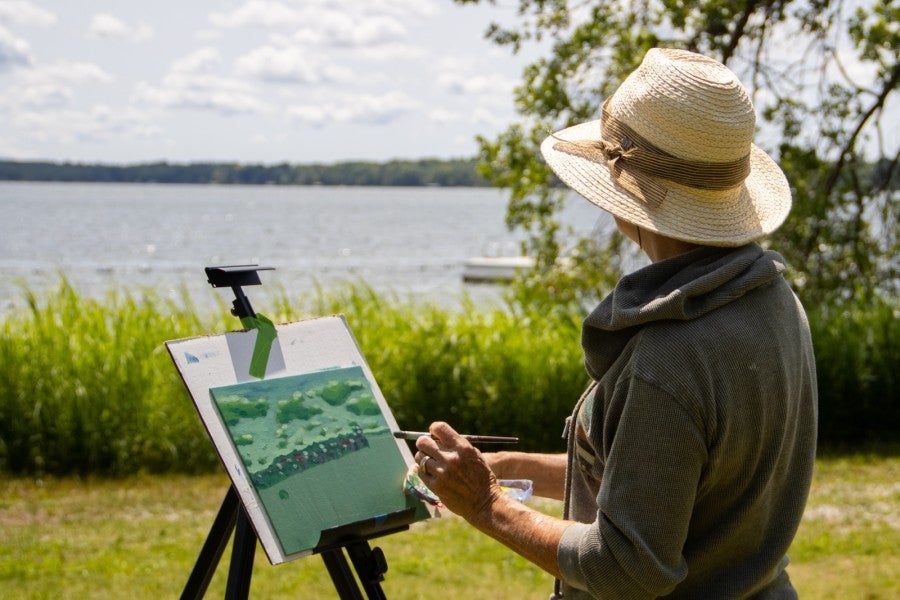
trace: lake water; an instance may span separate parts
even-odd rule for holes
[[[231,291],[213,290],[206,281],[204,266],[256,263],[277,268],[274,272],[262,272],[263,287],[246,288],[251,301],[276,287],[292,298],[309,291],[318,283],[362,280],[378,291],[458,300],[465,292],[477,299],[499,298],[499,286],[462,283],[464,260],[512,246],[521,238],[508,232],[504,223],[506,196],[502,190],[478,188],[307,187],[50,183],[0,183],[0,311],[16,310],[25,304],[21,285],[38,292],[57,286],[62,272],[81,294],[101,298],[109,289],[151,287],[161,294],[178,297],[184,287],[199,304],[217,294],[231,302]],[[575,195],[567,204],[563,219],[582,233],[594,229],[604,213]]]

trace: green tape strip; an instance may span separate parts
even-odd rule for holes
[[[277,336],[277,334],[274,324],[265,316],[258,314],[254,317],[247,317],[241,318],[242,325],[247,329],[257,329],[257,335],[249,370],[249,374],[260,379],[264,378],[271,348],[273,342]]]

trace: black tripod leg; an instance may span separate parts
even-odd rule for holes
[[[380,585],[387,570],[387,564],[382,550],[376,546],[373,550],[365,540],[347,545],[347,551],[352,561],[363,587],[370,600],[386,600],[386,596]]]
[[[225,598],[227,600],[244,600],[248,599],[253,566],[253,562],[257,541],[257,537],[243,508],[241,508],[237,516],[236,528]]]
[[[198,600],[203,597],[212,578],[234,528],[239,510],[239,501],[236,491],[233,486],[228,490],[191,574],[186,584],[181,597],[182,600]]]
[[[335,549],[324,551],[321,555],[341,600],[365,600],[354,578],[353,573],[341,548],[335,548]]]

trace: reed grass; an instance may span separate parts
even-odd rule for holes
[[[111,292],[101,301],[81,296],[65,279],[53,293],[41,298],[26,290],[27,310],[6,316],[0,325],[0,456],[5,467],[12,472],[55,473],[97,473],[121,475],[141,470],[198,472],[211,469],[217,462],[182,384],[162,344],[167,339],[196,335],[206,329],[185,293],[179,302],[162,298],[147,289],[140,296]]]
[[[198,311],[185,291],[176,299],[160,297],[150,289],[131,294],[111,291],[101,300],[84,297],[63,279],[56,289],[40,297],[23,287],[27,309],[0,318],[0,469],[15,473],[123,475],[138,472],[208,472],[219,462],[164,346],[164,341],[240,328],[221,301],[216,308]],[[579,341],[582,312],[572,307],[556,307],[540,298],[509,296],[501,306],[483,307],[463,296],[456,305],[379,294],[359,282],[298,298],[282,293],[255,308],[278,323],[337,313],[344,314],[400,426],[420,430],[434,420],[446,420],[463,432],[520,436],[522,450],[563,451],[560,426],[587,382]],[[819,375],[821,434],[825,446],[857,445],[865,441],[896,449],[900,436],[900,404],[896,403],[900,340],[896,302],[883,301],[810,311]]]
[[[852,448],[861,444],[880,445],[896,443],[900,438],[900,390],[898,371],[900,364],[900,302],[895,298],[874,297],[870,299],[861,294],[852,300],[837,306],[819,306],[810,311],[810,322],[815,348],[819,387],[820,418],[819,423],[820,438],[833,446]]]

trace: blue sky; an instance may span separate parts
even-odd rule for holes
[[[511,21],[516,1],[499,2],[500,6],[457,6],[449,0],[197,0],[134,2],[107,0],[0,0],[0,157],[118,163],[154,161],[331,162],[342,160],[472,156],[476,151],[475,135],[493,136],[514,120],[512,90],[531,55],[514,56],[482,38],[490,20]]]

